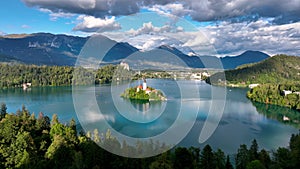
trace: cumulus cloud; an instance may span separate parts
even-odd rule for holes
[[[192,12],[191,10],[187,9],[182,5],[184,4],[175,3],[174,4],[160,5],[153,5],[153,6],[148,8],[148,10],[156,12],[160,14],[167,15],[169,15],[171,13],[173,15],[178,16],[180,17],[188,14]]]
[[[57,12],[52,12],[51,10],[43,8],[38,9],[42,12],[47,13],[49,14],[50,18],[50,20],[55,21],[59,19],[60,18],[70,18],[74,16],[75,16],[75,14],[62,12],[61,10],[55,11]]]
[[[76,15],[69,13],[59,12],[57,13],[50,13],[50,19],[54,21],[55,21],[60,18],[70,18]]]
[[[115,21],[115,17],[107,18],[103,19],[99,18],[94,18],[96,17],[90,16],[80,15],[77,19],[80,23],[77,24],[73,29],[74,31],[91,32],[100,32],[111,31],[121,29],[121,28],[120,24]]]
[[[140,36],[136,36],[129,39],[126,39],[127,42],[139,49],[144,51],[148,51],[153,49],[162,45],[168,45],[179,46],[180,43],[174,39],[169,38],[164,36],[156,35],[138,35]]]
[[[254,22],[250,22],[234,23],[224,22],[219,25],[211,26],[206,27],[205,33],[212,44],[213,44],[220,54],[236,53],[240,53],[246,50],[257,50],[264,51],[270,54],[274,54],[283,53],[294,55],[300,55],[300,49],[296,47],[300,45],[300,22],[281,25],[273,25],[267,20],[260,19],[260,20]]]
[[[260,17],[271,17],[276,18],[273,22],[279,23],[283,23],[296,22],[300,20],[300,5],[299,0],[292,0],[288,1],[282,0],[250,0],[252,1],[244,0],[200,0],[202,1],[194,0],[188,0],[186,5],[186,9],[187,8],[192,10],[191,16],[196,20],[200,21],[223,20],[239,17],[243,17],[251,15],[257,15]],[[247,19],[253,19],[253,17],[247,17]],[[240,18],[238,19],[244,19]]]
[[[61,12],[68,13],[84,14],[98,17],[128,15],[138,13],[141,8],[149,8],[147,9],[163,12],[169,12],[175,15],[181,16],[184,15],[189,15],[194,19],[198,21],[226,20],[234,18],[244,19],[241,17],[256,15],[260,17],[270,17],[275,18],[274,22],[281,24],[300,21],[300,5],[299,0],[288,0],[290,1],[282,0],[238,0],[178,0],[175,2],[172,0],[63,0],[65,1],[57,0],[46,1],[44,0],[22,0],[29,6],[34,6],[50,10],[55,13]],[[253,17],[247,17],[247,19],[253,19]]]
[[[98,17],[104,17],[108,15],[114,16],[123,15],[127,15],[136,13],[139,11],[139,7],[135,0],[130,0],[77,0],[53,0],[49,1],[41,0],[23,0],[23,1],[27,5],[31,7],[37,7],[41,8],[48,9],[55,13],[60,12],[71,13],[80,14],[84,14],[93,16]]]
[[[144,34],[136,36],[130,36],[128,33],[128,36],[123,39],[119,39],[118,32],[117,34],[111,33],[105,33],[105,37],[106,36],[114,40],[119,41],[127,42],[131,45],[143,51],[148,51],[163,45],[165,45],[176,48],[182,52],[188,55],[192,55],[196,53],[200,55],[215,55],[215,51],[212,45],[207,38],[203,36],[204,35],[200,32],[166,32],[168,33],[158,34]],[[193,45],[189,46],[191,42],[190,39],[195,39],[194,46]],[[123,35],[124,37],[124,32]]]
[[[191,32],[169,32],[153,34],[143,34],[135,36],[131,36],[122,32],[122,39],[116,39],[114,40],[128,42],[139,49],[147,51],[162,45],[168,45],[176,48],[187,54],[192,51],[196,52],[199,55],[216,55],[220,56],[241,54],[243,52],[247,50],[257,50],[265,52],[271,55],[282,53],[293,55],[299,55],[300,53],[299,45],[300,47],[300,22],[281,25],[273,25],[270,20],[262,18],[256,21],[250,22],[233,23],[224,21],[217,25],[210,25],[197,31]],[[121,37],[117,34],[116,36],[107,36],[113,39]],[[142,30],[141,28],[137,30]]]
[[[142,27],[136,30],[132,29],[127,32],[135,36],[145,34],[158,34],[170,32],[182,32],[183,30],[183,28],[181,27],[176,27],[169,25],[165,25],[161,27],[157,27],[153,26],[152,22],[147,22],[149,23],[144,23]]]
[[[140,28],[136,30],[131,30],[125,33],[133,36],[146,35],[152,35],[152,38],[145,39],[139,38],[140,42],[133,38],[132,43],[137,47],[144,50],[159,46],[165,43],[169,43],[183,50],[188,47],[199,54],[211,53],[214,50],[212,46],[222,55],[232,53],[240,53],[246,50],[258,50],[265,51],[271,54],[283,53],[299,55],[300,38],[300,4],[299,0],[198,0],[101,0],[48,0],[21,0],[29,6],[35,7],[48,12],[51,18],[56,19],[62,17],[67,17],[76,14],[81,14],[77,19],[79,23],[74,28],[75,31],[92,32],[98,31],[117,30],[121,27],[112,16],[118,16],[134,14],[140,12],[141,9],[147,9],[165,15],[172,14],[178,16],[188,16],[197,21],[218,21],[219,25],[213,25],[207,26],[204,30],[198,32],[186,32],[181,28],[171,24],[160,27],[155,26],[150,22],[146,23]],[[175,37],[182,43],[175,43],[167,37]],[[120,34],[114,36],[120,39],[129,38],[124,35]],[[161,34],[168,36],[161,39]]]

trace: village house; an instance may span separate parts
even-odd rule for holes
[[[293,92],[289,90],[283,90],[283,92],[285,96],[289,94],[292,94]]]
[[[32,86],[32,84],[30,83],[24,83],[22,84],[23,90],[26,90],[27,88]]]
[[[255,87],[259,86],[259,84],[250,84],[248,87],[251,89]]]
[[[130,68],[128,64],[124,62],[121,62],[120,65],[121,66],[126,70],[129,71],[130,69]]]
[[[295,92],[288,90],[283,90],[284,95],[286,96],[290,94],[295,94],[300,95],[300,92],[293,91]]]

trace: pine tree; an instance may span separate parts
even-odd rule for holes
[[[204,169],[208,169],[215,168],[214,159],[214,155],[212,151],[212,148],[208,145],[206,145],[203,150],[201,154],[200,165],[201,168]]]
[[[244,144],[242,144],[238,150],[238,152],[236,156],[236,169],[245,169],[247,165],[249,162],[249,153],[248,155],[249,150],[248,150],[246,145]]]
[[[227,157],[225,167],[227,169],[233,169],[233,167],[230,161],[229,155],[227,155]]]
[[[4,118],[7,113],[7,108],[5,103],[2,103],[1,105],[0,116],[0,120]]]
[[[258,158],[258,144],[255,138],[252,142],[252,144],[249,151],[249,160],[251,161],[259,159]]]

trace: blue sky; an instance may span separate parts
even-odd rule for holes
[[[237,54],[247,50],[259,50],[271,54],[284,53],[294,55],[300,55],[300,49],[296,48],[300,45],[300,0],[292,0],[288,1],[284,0],[208,0],[177,0],[176,2],[169,0],[84,0],[86,1],[74,0],[10,0],[8,1],[0,1],[0,34],[15,34],[26,33],[47,32],[57,34],[64,34],[86,36],[96,33],[102,33],[116,40],[128,39],[128,42],[144,50],[166,43],[182,49],[191,48],[196,52],[204,54],[212,46],[219,55],[226,55]],[[181,42],[174,42],[174,38]]]
[[[27,7],[24,3],[19,0],[11,0],[7,1],[0,1],[0,30],[1,31],[8,34],[30,33],[41,32],[47,32],[58,33],[71,32],[73,25],[69,24],[65,24],[70,20],[62,18],[52,22],[49,18],[49,14],[41,12],[36,8],[31,8]]]
[[[40,32],[47,32],[57,34],[62,34],[60,33],[69,34],[80,35],[84,36],[81,31],[73,31],[73,29],[76,25],[76,18],[81,14],[73,14],[75,15],[67,18],[61,17],[54,19],[51,16],[49,12],[42,12],[38,7],[34,7],[30,8],[26,4],[19,0],[10,0],[8,1],[0,1],[0,21],[0,31],[7,34],[35,33]],[[121,23],[122,27],[121,31],[124,31],[132,29],[137,29],[147,22],[152,22],[153,26],[160,27],[169,22],[168,18],[152,12],[151,10],[141,9],[141,13],[151,13],[151,15],[145,15],[140,19],[136,19],[137,16],[133,15],[130,17],[119,16],[115,18]],[[185,17],[186,20],[189,20],[190,23],[196,26],[205,26],[209,24],[209,22],[197,22],[193,21],[190,17]],[[184,26],[186,24],[179,21],[178,25]],[[186,29],[192,29],[187,26]],[[18,12],[12,12],[16,10]]]

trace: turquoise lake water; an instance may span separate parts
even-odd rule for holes
[[[85,114],[76,114],[72,94],[72,87],[40,87],[32,88],[26,91],[19,89],[4,89],[0,90],[0,102],[6,102],[9,112],[16,112],[24,104],[30,112],[34,112],[37,116],[40,111],[50,117],[56,112],[61,122],[66,123],[72,118],[79,122],[85,123],[86,128],[91,129],[101,123],[100,121],[106,120],[111,127],[122,134],[132,137],[139,138],[152,137],[161,134],[177,121],[188,125],[190,121],[195,121],[191,129],[186,135],[179,145],[188,147],[193,146],[198,146],[202,147],[206,144],[210,144],[214,149],[219,148],[228,153],[235,153],[241,143],[249,145],[253,139],[257,139],[260,147],[269,150],[288,145],[289,139],[292,133],[297,133],[298,129],[294,126],[282,123],[278,121],[274,118],[270,118],[262,112],[264,109],[259,108],[246,98],[247,89],[214,87],[200,81],[180,81],[156,79],[150,79],[147,81],[149,86],[159,89],[167,96],[168,100],[164,102],[152,102],[144,103],[127,101],[119,97],[123,89],[132,86],[139,85],[140,81],[113,85],[102,85],[94,87],[82,87],[74,89],[80,93],[82,91],[88,96],[90,91],[90,97],[84,97],[85,101],[89,103],[89,99],[95,99],[102,114],[87,111]],[[213,103],[211,97],[212,91],[217,92],[223,90],[227,92],[224,110],[221,120],[216,129],[208,140],[201,144],[198,142],[200,133],[207,118],[210,112],[211,113],[210,109],[221,105],[210,105]],[[274,109],[274,111],[284,111],[288,113],[295,113],[294,111],[286,108]],[[182,113],[181,119],[176,118]],[[179,134],[175,132],[173,135]]]

